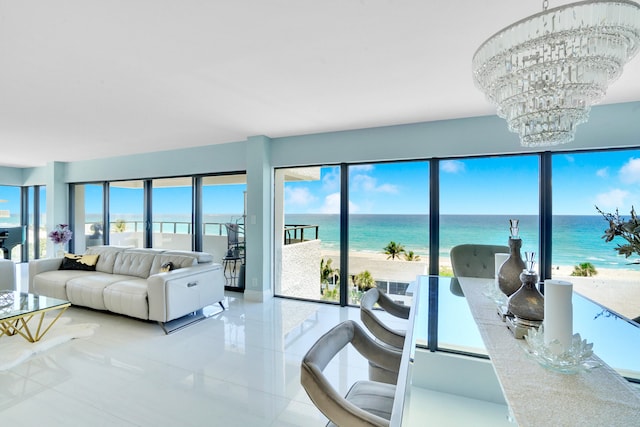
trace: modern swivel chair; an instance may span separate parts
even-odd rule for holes
[[[379,310],[373,310],[376,304],[386,312],[395,317],[403,319],[409,319],[410,307],[398,304],[391,300],[387,295],[376,288],[372,288],[365,292],[361,300],[360,308],[360,314],[361,320],[374,337],[389,347],[393,350],[401,353],[404,345],[406,331],[394,329],[385,324],[375,312]],[[383,382],[396,385],[398,372],[385,369],[371,361],[369,363],[369,376],[371,380]]]
[[[399,371],[401,356],[397,353],[376,343],[355,321],[349,320],[341,323],[330,330],[317,341],[306,354],[301,363],[301,383],[310,398],[316,406],[330,421],[326,426],[389,426],[396,387],[392,385],[373,381],[358,381],[352,385],[346,396],[342,397],[331,384],[322,372],[334,356],[350,343],[366,358],[391,371]]]
[[[461,277],[495,278],[495,253],[510,253],[509,246],[497,245],[473,244],[462,244],[452,248],[450,252],[450,256],[454,277]],[[457,280],[453,280],[450,288],[452,293],[460,296],[464,296]]]

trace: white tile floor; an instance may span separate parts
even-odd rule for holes
[[[300,360],[316,339],[336,324],[347,319],[359,320],[359,310],[276,298],[264,303],[245,302],[241,294],[228,292],[225,312],[166,336],[157,324],[72,306],[63,316],[72,318],[72,323],[97,323],[101,326],[91,338],[73,340],[34,357],[9,371],[0,371],[0,418],[2,426],[309,426],[323,426],[327,420],[310,401],[300,383]],[[353,382],[367,377],[366,361],[351,347],[337,356],[325,371],[340,393],[345,394]]]

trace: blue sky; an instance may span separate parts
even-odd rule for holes
[[[203,187],[203,211],[208,214],[221,214],[242,215],[244,208],[244,196],[245,184],[226,184],[222,185],[208,186]],[[192,200],[191,187],[165,187],[153,189],[153,206],[154,214],[190,213]],[[134,189],[112,188],[110,206],[112,213],[126,213],[133,212],[142,214],[142,203],[143,193],[142,189]]]
[[[503,157],[442,161],[440,165],[440,211],[444,214],[505,214],[536,215],[538,208],[538,156]],[[553,156],[553,206],[555,215],[597,215],[594,205],[612,212],[618,207],[621,213],[627,215],[632,205],[640,205],[640,150],[591,153],[560,154]],[[368,214],[428,214],[428,162],[403,162],[396,163],[352,166],[350,170],[350,212]],[[285,213],[339,213],[339,167],[324,167],[319,181],[295,182],[287,183],[285,193]]]

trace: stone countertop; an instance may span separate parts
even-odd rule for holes
[[[640,415],[640,392],[610,367],[596,357],[603,366],[589,371],[571,375],[558,373],[544,368],[526,354],[522,345],[526,345],[525,341],[515,339],[496,313],[496,304],[482,293],[492,279],[458,278],[486,346],[514,418],[519,426],[597,426],[624,426],[637,425]]]

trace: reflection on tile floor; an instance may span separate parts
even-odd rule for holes
[[[32,358],[9,371],[0,371],[0,417],[2,425],[19,426],[45,425],[52,426],[323,426],[327,421],[311,402],[300,384],[300,361],[315,340],[340,321],[351,319],[359,321],[359,309],[275,298],[265,303],[246,302],[241,294],[228,292],[225,303],[228,310],[170,335],[165,335],[157,324],[73,306],[64,314],[75,323],[97,323],[101,326],[91,338],[70,341]],[[324,371],[341,394],[345,394],[352,383],[367,376],[367,363],[351,346],[339,354]]]

